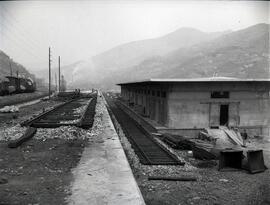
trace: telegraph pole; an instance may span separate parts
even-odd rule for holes
[[[11,63],[9,60],[10,70],[10,75],[12,76],[13,75]]]
[[[57,92],[58,89],[57,86],[58,88],[57,83],[57,73],[55,71],[55,87]]]
[[[49,98],[50,100],[51,90],[51,51],[49,46]]]
[[[60,90],[61,78],[60,65],[60,56],[58,56],[58,64],[59,70],[57,71],[59,71],[58,75],[59,79],[59,81],[58,84],[59,82],[58,88],[60,93]]]

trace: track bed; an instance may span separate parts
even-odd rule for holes
[[[117,120],[120,124],[124,132],[132,146],[135,152],[139,158],[141,163],[149,165],[184,165],[184,163],[177,159],[175,156],[160,145],[135,121],[127,114],[117,106],[117,103],[115,103],[115,100],[105,95],[110,108]]]
[[[38,116],[33,119],[26,121],[21,124],[23,126],[28,126],[40,128],[53,128],[61,126],[69,126],[73,125],[85,128],[89,128],[92,127],[95,111],[96,99],[96,95],[90,97],[78,98],[70,100]]]

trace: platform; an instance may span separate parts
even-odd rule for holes
[[[104,98],[98,97],[97,102],[97,106],[100,106],[102,111],[101,126],[102,124],[101,132],[98,134],[97,139],[86,148],[83,153],[79,165],[73,170],[74,180],[72,185],[70,198],[68,200],[69,204],[87,205],[91,204],[92,205],[146,205],[133,175],[125,154],[113,125],[108,112],[104,104]]]

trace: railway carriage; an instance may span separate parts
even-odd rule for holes
[[[34,92],[36,89],[36,83],[30,78],[26,78],[11,76],[7,76],[5,77],[0,79],[0,94],[1,96],[11,94],[19,93]]]

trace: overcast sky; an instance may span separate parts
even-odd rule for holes
[[[53,66],[57,66],[57,58],[59,54],[62,58],[62,64],[69,64],[79,60],[88,59],[97,54],[120,44],[142,39],[159,37],[182,27],[192,27],[207,32],[230,30],[238,30],[259,23],[269,23],[269,2],[249,1],[183,1],[169,0],[159,1],[149,0],[147,1],[139,0],[128,1],[113,0],[109,1],[22,1],[0,2],[0,49],[7,53],[16,61],[31,69],[39,69],[48,67],[48,46],[52,47]]]

